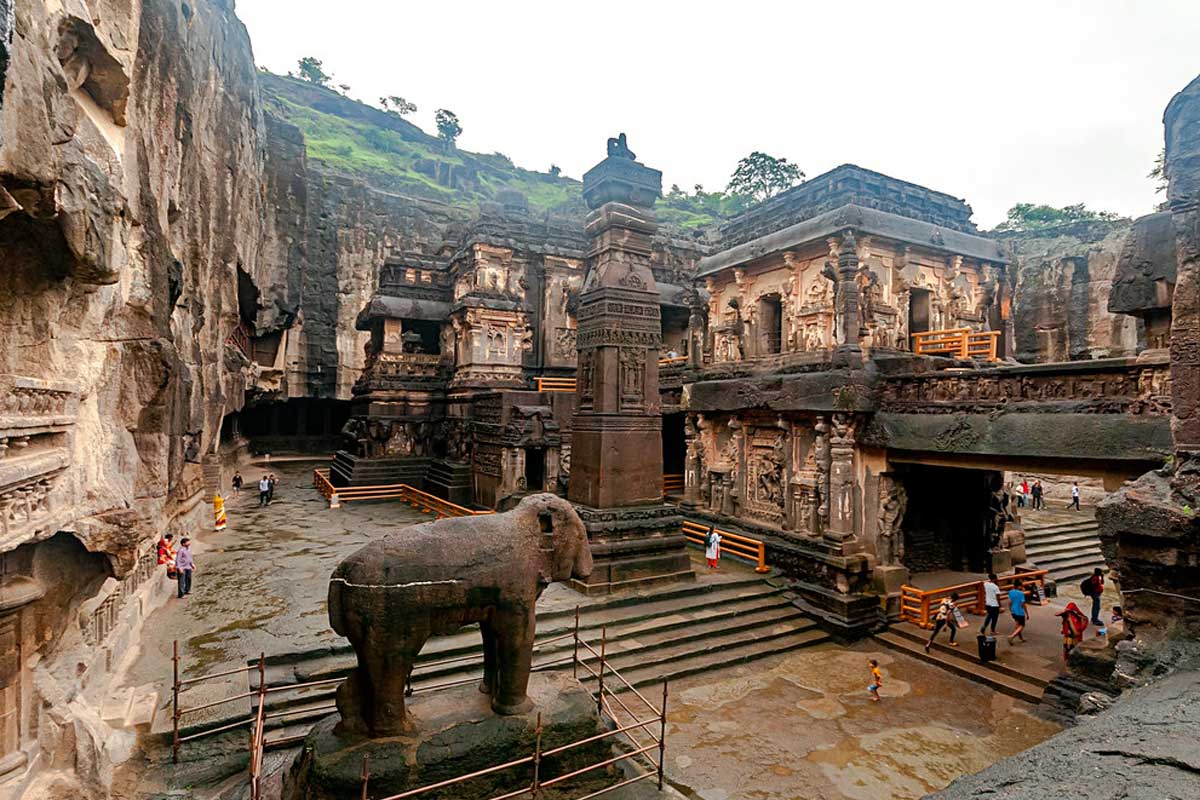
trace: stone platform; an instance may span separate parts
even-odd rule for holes
[[[529,713],[502,717],[491,710],[488,698],[472,684],[416,695],[407,702],[414,730],[408,735],[378,739],[336,733],[337,713],[319,721],[310,733],[283,795],[290,800],[334,800],[361,796],[363,757],[368,756],[370,795],[385,796],[432,784],[532,755],[535,751],[536,729],[541,715],[543,752],[604,731],[592,694],[570,675],[537,673],[530,678],[529,695],[535,706]],[[433,800],[471,800],[490,797],[530,785],[533,765],[525,764],[422,795]],[[541,761],[540,776],[544,780],[611,758],[614,739],[603,739]],[[577,796],[616,780],[603,768],[562,784]],[[549,790],[544,797],[557,797]]]

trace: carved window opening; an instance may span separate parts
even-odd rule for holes
[[[782,331],[783,319],[781,297],[777,294],[770,294],[761,298],[759,302],[758,317],[760,330],[761,352],[765,354],[776,354],[781,352],[782,346]]]
[[[929,290],[913,288],[910,292],[909,313],[909,326],[908,331],[910,335],[931,330],[931,294]]]
[[[436,355],[441,353],[441,322],[432,320],[408,319],[403,319],[401,336],[403,352],[408,353]]]

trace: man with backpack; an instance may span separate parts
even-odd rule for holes
[[[1091,576],[1086,577],[1080,584],[1081,593],[1085,596],[1091,598],[1092,605],[1091,614],[1091,623],[1098,627],[1104,627],[1100,617],[1101,599],[1104,588],[1103,572],[1100,568],[1096,568]]]

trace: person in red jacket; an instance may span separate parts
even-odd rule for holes
[[[165,566],[169,577],[174,577],[173,573],[175,569],[175,554],[173,544],[173,534],[168,532],[163,534],[157,544],[157,563]]]

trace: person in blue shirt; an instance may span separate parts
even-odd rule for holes
[[[1027,621],[1026,596],[1022,584],[1018,582],[1008,593],[1010,611],[1015,623],[1015,629],[1008,638],[1010,645],[1015,638],[1022,642],[1026,641],[1022,634]]]

